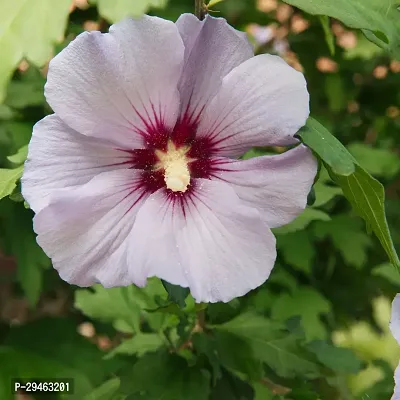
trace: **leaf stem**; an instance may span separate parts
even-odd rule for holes
[[[195,15],[197,16],[199,20],[203,20],[205,17],[207,8],[204,2],[204,0],[195,0]]]

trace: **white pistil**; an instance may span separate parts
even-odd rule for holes
[[[167,188],[175,192],[185,192],[190,184],[190,174],[188,164],[191,160],[186,155],[190,147],[184,146],[177,148],[170,140],[168,143],[166,153],[160,150],[156,150],[155,153],[159,160],[159,161],[155,166],[155,170],[164,169],[164,178]]]

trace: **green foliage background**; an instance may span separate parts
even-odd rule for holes
[[[393,371],[400,357],[399,347],[389,333],[390,301],[399,290],[400,280],[396,269],[387,262],[398,263],[385,224],[372,224],[371,210],[362,205],[362,193],[353,193],[354,186],[374,188],[364,199],[374,204],[372,216],[380,215],[384,219],[381,187],[366,174],[371,174],[383,184],[386,192],[386,214],[395,247],[400,245],[400,89],[400,3],[394,0],[287,0],[295,9],[276,1],[226,0],[211,7],[237,28],[254,33],[254,23],[263,26],[274,24],[274,39],[257,47],[257,52],[276,52],[278,41],[287,40],[291,50],[283,55],[290,62],[303,67],[311,97],[311,114],[333,133],[353,155],[353,159],[331,138],[334,151],[327,154],[316,139],[330,134],[313,119],[299,135],[323,160],[318,182],[314,186],[315,202],[291,224],[276,230],[279,254],[271,278],[260,288],[227,304],[195,304],[189,293],[152,279],[144,290],[134,287],[107,289],[98,286],[83,290],[63,283],[38,245],[32,230],[32,212],[21,196],[19,183],[33,124],[51,112],[43,96],[47,62],[85,28],[107,31],[109,24],[129,15],[137,17],[146,12],[175,21],[181,13],[193,11],[195,2],[184,0],[96,0],[91,2],[64,0],[0,0],[0,400],[12,399],[10,378],[74,378],[74,395],[45,395],[45,399],[128,400],[139,399],[248,400],[290,399],[294,400],[389,399],[393,389]],[[253,149],[246,157],[263,154],[272,149]],[[308,25],[301,33],[294,22],[300,19]],[[356,213],[366,218],[367,224]]]

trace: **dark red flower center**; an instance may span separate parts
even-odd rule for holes
[[[203,178],[208,179],[213,175],[214,165],[212,158],[213,153],[213,147],[210,140],[196,137],[198,122],[184,116],[177,121],[173,130],[168,130],[158,119],[155,125],[146,125],[146,132],[141,133],[144,138],[145,148],[128,151],[132,157],[129,161],[130,167],[143,171],[140,186],[144,191],[152,193],[162,188],[166,189],[170,195],[181,195],[192,190],[196,178]]]

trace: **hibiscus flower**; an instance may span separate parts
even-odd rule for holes
[[[245,34],[230,27],[224,19],[207,16],[202,22],[190,14],[184,14],[175,23],[148,15],[138,20],[126,19],[110,27],[109,33],[83,32],[50,62],[45,92],[46,98],[55,113],[38,122],[34,128],[22,182],[23,195],[35,213],[34,226],[38,243],[52,260],[62,279],[82,287],[100,283],[105,287],[146,284],[147,277],[155,276],[182,287],[188,287],[197,302],[228,301],[259,286],[268,278],[276,258],[275,238],[270,229],[290,222],[303,211],[317,169],[315,159],[306,147],[299,145],[282,154],[243,160],[237,158],[254,146],[296,145],[295,133],[304,125],[309,113],[309,98],[304,77],[276,56],[266,55],[255,56]]]

